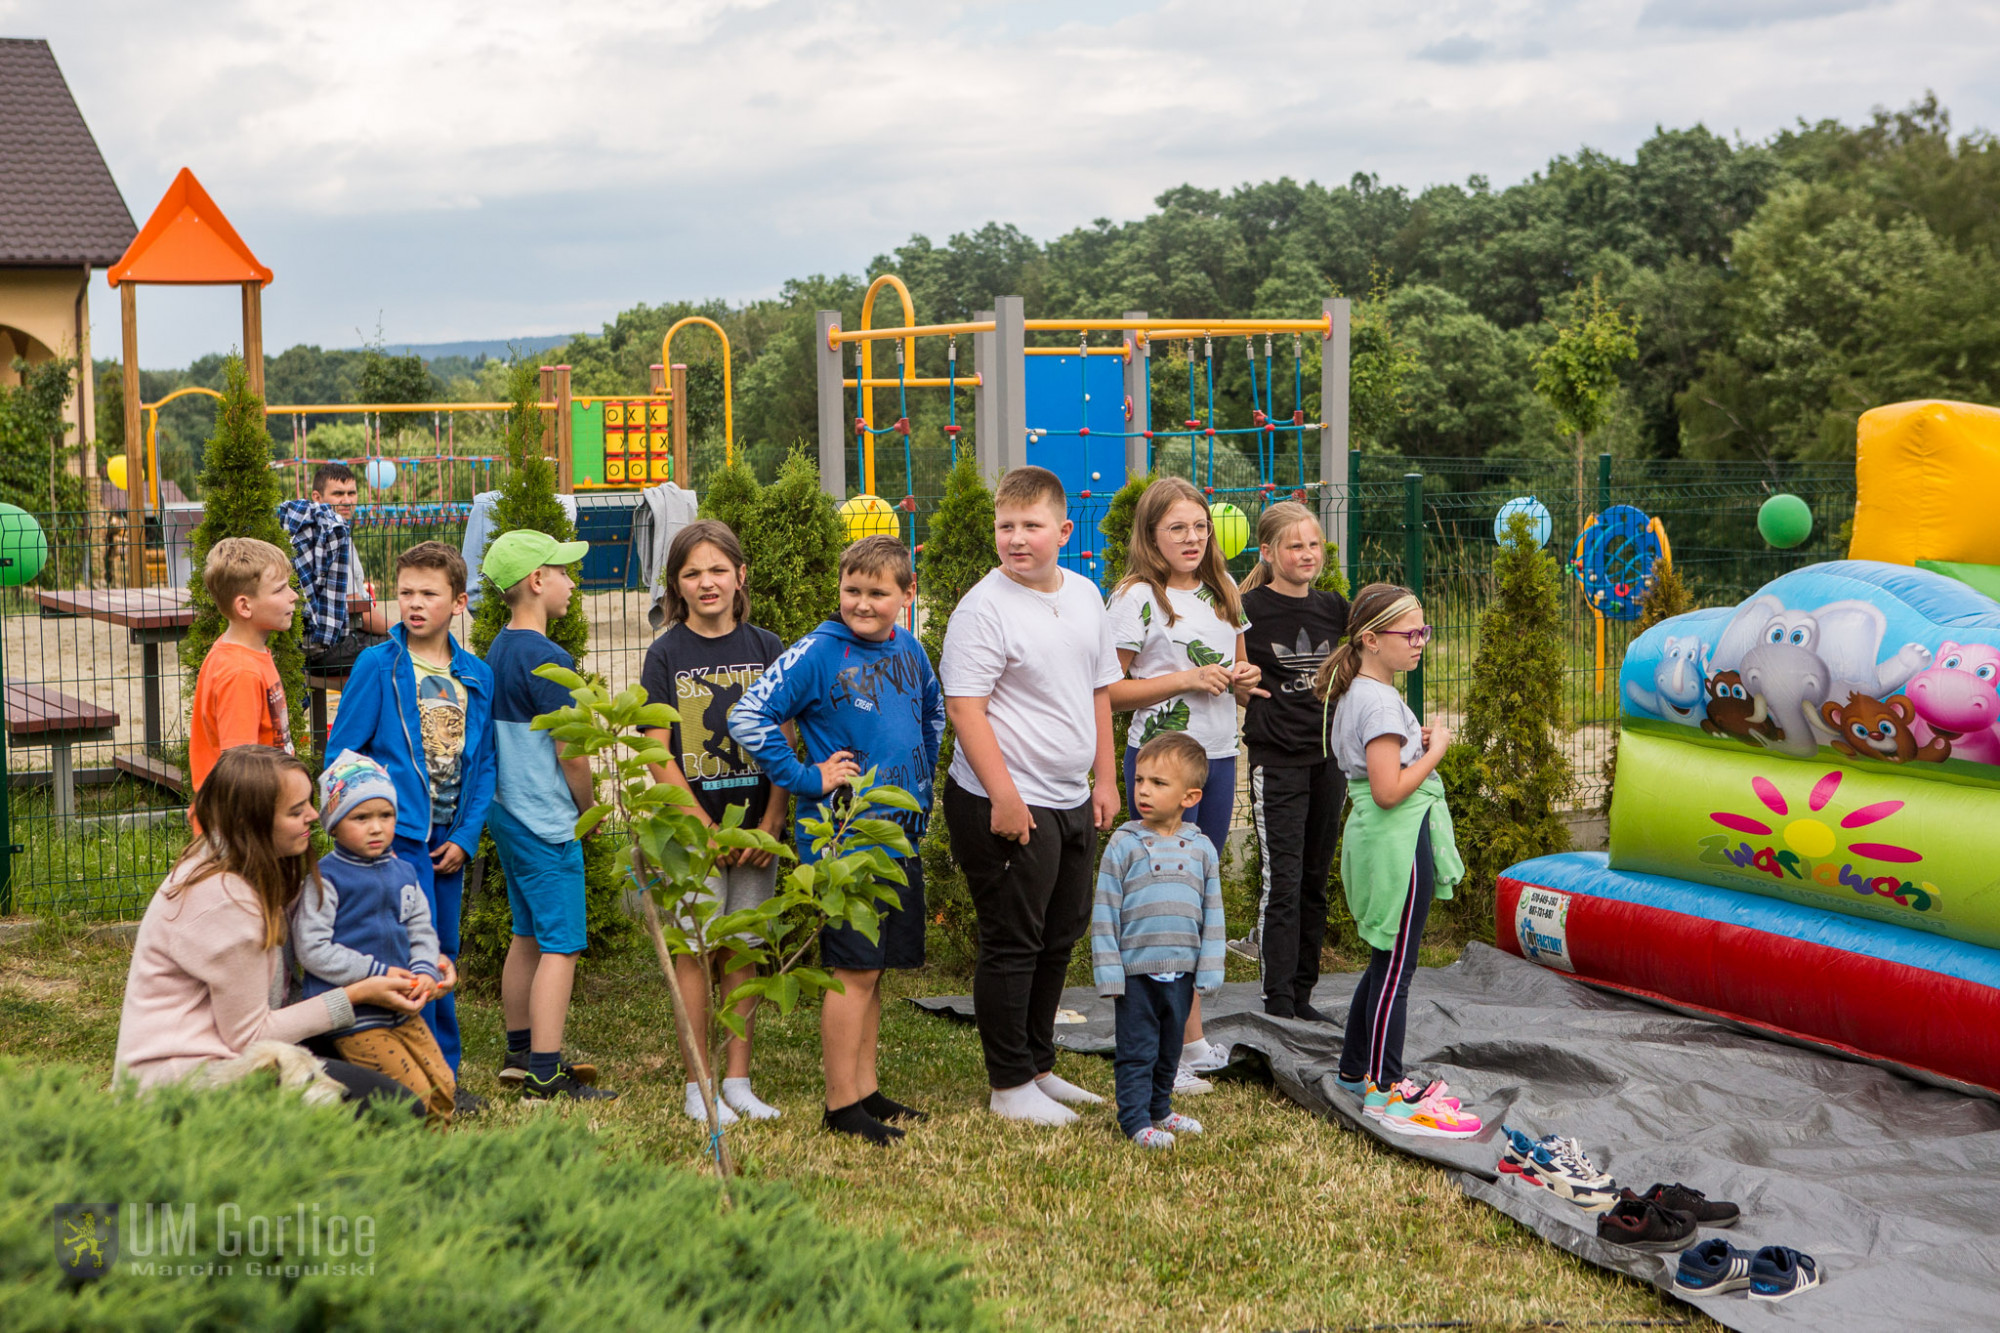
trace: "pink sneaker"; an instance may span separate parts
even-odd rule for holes
[[[1393,1099],[1386,1105],[1380,1118],[1384,1126],[1392,1131],[1419,1136],[1467,1138],[1477,1135],[1483,1126],[1479,1118],[1434,1095],[1411,1101]]]

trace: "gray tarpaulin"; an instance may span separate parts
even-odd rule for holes
[[[1498,1125],[1575,1136],[1622,1187],[1679,1181],[1744,1209],[1735,1228],[1702,1231],[1745,1248],[1784,1243],[1817,1258],[1824,1285],[1780,1304],[1751,1303],[1742,1292],[1691,1302],[1718,1321],[1736,1329],[2000,1329],[2000,1104],[1590,988],[1476,943],[1450,968],[1420,970],[1413,987],[1405,1059],[1414,1072],[1444,1078],[1487,1127],[1472,1141],[1406,1137],[1381,1130],[1334,1083],[1341,1028],[1264,1016],[1254,984],[1233,984],[1203,1005],[1209,1039],[1258,1053],[1284,1094],[1315,1112],[1453,1170],[1462,1189],[1588,1261],[1670,1289],[1676,1260],[1599,1242],[1592,1218],[1546,1191],[1496,1173]],[[1088,1021],[1057,1025],[1058,1045],[1077,1052],[1110,1055],[1113,1005],[1085,987],[1066,991],[1063,1004]],[[1319,1009],[1344,1023],[1353,976],[1324,978],[1313,999]],[[915,1002],[933,1012],[970,1019],[969,997],[932,997]]]

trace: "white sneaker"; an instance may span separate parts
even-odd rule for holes
[[[1073,1123],[1080,1118],[1075,1112],[1048,1097],[1032,1082],[1019,1087],[991,1090],[989,1107],[995,1114],[1007,1119],[1042,1125],[1061,1126]]]
[[[1217,1071],[1229,1063],[1229,1048],[1202,1038],[1199,1042],[1199,1049],[1190,1049],[1195,1045],[1191,1043],[1182,1052],[1181,1063],[1183,1067],[1197,1074]]]
[[[1213,1084],[1197,1075],[1184,1061],[1178,1067],[1173,1090],[1173,1095],[1198,1095],[1213,1092]]]

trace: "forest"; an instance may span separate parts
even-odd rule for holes
[[[1852,452],[1856,416],[1875,404],[1924,396],[1994,402],[2000,395],[2000,146],[1987,131],[1956,132],[1946,109],[1931,96],[1858,125],[1802,122],[1761,142],[1731,141],[1703,127],[1655,130],[1628,161],[1586,148],[1557,158],[1529,179],[1497,190],[1484,176],[1415,191],[1362,174],[1334,186],[1286,178],[1220,191],[1181,184],[1158,195],[1153,213],[1126,223],[1100,218],[1043,243],[998,220],[938,243],[921,233],[872,260],[862,275],[794,277],[766,300],[638,303],[591,334],[535,358],[573,365],[577,393],[643,392],[666,326],[691,313],[720,322],[732,341],[737,440],[764,473],[814,430],[813,312],[834,307],[853,328],[868,280],[891,271],[909,283],[921,323],[966,319],[1000,294],[1019,294],[1036,315],[1313,315],[1328,294],[1355,298],[1353,433],[1363,448],[1415,458],[1556,457],[1568,450],[1554,413],[1535,394],[1536,356],[1581,314],[1593,285],[1635,330],[1638,354],[1623,363],[1607,419],[1592,445],[1622,457],[1747,461],[1836,460]],[[492,400],[505,366],[298,346],[266,359],[270,401],[308,403]],[[721,373],[714,337],[697,328],[677,336],[674,359],[690,363],[691,427],[703,458],[719,453]],[[168,419],[166,456],[190,468],[206,423],[194,402]],[[1218,413],[1248,416],[1247,375],[1240,349],[1218,359]],[[146,372],[142,389],[149,400],[180,384],[219,381],[219,355],[177,372]],[[119,437],[115,363],[99,362],[100,435],[113,453]],[[1156,363],[1156,414],[1174,415],[1175,355]],[[911,399],[920,436],[945,420],[942,394]],[[927,345],[916,373],[943,374],[943,347]],[[877,326],[902,322],[891,294],[875,310]],[[1286,398],[1290,348],[1279,349]]]

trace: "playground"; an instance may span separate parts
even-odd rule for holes
[[[1232,1054],[1202,1112],[1220,1129],[1161,1167],[1099,1133],[1080,1144],[984,1119],[962,957],[901,979],[883,1026],[884,1062],[937,1109],[886,1166],[813,1131],[819,1072],[811,1007],[761,1020],[763,1086],[798,1115],[729,1133],[745,1176],[789,1183],[831,1223],[960,1255],[997,1323],[1140,1327],[1164,1312],[1198,1327],[1367,1326],[1389,1301],[1438,1323],[1779,1327],[1784,1312],[1679,1286],[1673,1260],[1608,1241],[1593,1209],[1507,1169],[1499,1120],[1579,1137],[1629,1184],[1676,1177],[1743,1202],[1746,1234],[1808,1249],[1829,1272],[1809,1311],[1827,1327],[1886,1327],[1920,1287],[1933,1308],[1972,1320],[1990,1292],[1991,1217],[1932,1177],[1934,1217],[1913,1211],[1894,1190],[1947,1154],[1974,1181],[2000,1164],[2000,925],[1990,885],[2000,786],[2000,544],[1956,497],[2000,486],[2000,409],[1932,401],[1882,405],[1862,416],[1857,463],[1403,458],[1349,441],[1352,303],[1339,297],[1283,317],[1031,317],[1013,294],[959,322],[924,324],[903,281],[884,273],[866,291],[851,329],[838,309],[816,318],[817,439],[801,454],[843,539],[887,533],[910,547],[920,576],[909,628],[932,629],[951,606],[927,598],[924,558],[961,461],[991,484],[1012,468],[1043,465],[1063,479],[1074,529],[1060,563],[1105,589],[1124,556],[1111,520],[1118,492],[1148,477],[1185,477],[1205,499],[1233,575],[1249,573],[1258,514],[1288,499],[1318,515],[1343,586],[1399,582],[1418,594],[1436,639],[1402,693],[1418,717],[1455,725],[1475,715],[1510,553],[1557,578],[1553,746],[1570,774],[1555,808],[1570,848],[1511,864],[1423,956],[1411,1047],[1494,1117],[1476,1141],[1395,1143],[1335,1087],[1336,1032],[1256,1010],[1253,963],[1234,957],[1209,1030]],[[320,463],[345,462],[362,480],[351,525],[360,566],[381,580],[403,546],[438,539],[477,557],[512,440],[529,439],[590,554],[578,572],[591,672],[614,694],[636,684],[656,627],[642,511],[663,493],[690,512],[737,455],[729,337],[714,320],[684,319],[665,331],[645,392],[580,394],[568,364],[540,366],[532,401],[262,404],[261,290],[273,277],[186,171],[112,273],[124,292],[126,453],[106,467],[118,503],[69,512],[0,511],[0,636],[8,689],[0,921],[0,1055],[103,1066],[116,1023],[127,931],[186,841],[191,532],[210,497],[167,479],[159,445],[162,414],[203,389],[143,400],[135,288],[149,281],[239,288],[251,394],[262,407],[280,493],[301,498]],[[634,1090],[593,1127],[619,1154],[696,1171],[725,1160],[717,1136],[687,1123],[654,960],[633,948],[586,970],[572,1041]],[[486,1075],[503,1048],[491,977],[468,977],[467,1084],[496,1107],[462,1134],[521,1134],[533,1120]],[[1074,961],[1058,1036],[1065,1078],[1108,1092],[1108,1012]],[[704,474],[675,336],[716,339],[723,374],[720,466]],[[1348,923],[1331,944],[1318,1004],[1339,1013],[1368,954]],[[1225,870],[1232,937],[1258,912],[1243,838],[1232,835]],[[343,673],[307,673],[314,751],[339,710]],[[1797,1146],[1802,1131],[1854,1151],[1837,1167]],[[1504,799],[1474,768],[1460,810]],[[1652,613],[1670,579],[1697,609]],[[491,912],[476,860],[466,892]]]

